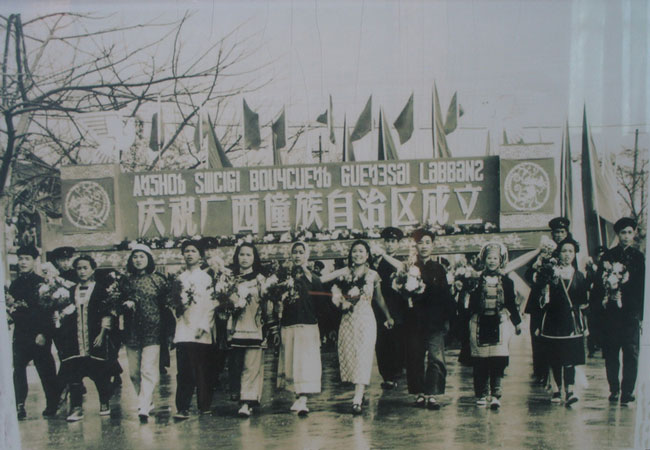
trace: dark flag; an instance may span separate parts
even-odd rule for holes
[[[218,138],[214,129],[214,125],[210,119],[209,114],[208,117],[208,166],[210,169],[233,168],[232,164],[229,160]]]
[[[387,160],[395,160],[399,159],[395,147],[385,116],[385,114],[380,108],[379,123],[378,155],[378,161]]]
[[[244,134],[245,148],[258,149],[261,143],[259,121],[259,115],[250,109],[244,98],[243,103],[244,127]]]
[[[410,139],[414,130],[414,96],[412,93],[406,104],[395,121],[394,126],[398,133],[400,144],[403,144]]]
[[[370,96],[367,102],[356,123],[350,138],[351,141],[359,140],[371,131],[371,122],[372,96]]]

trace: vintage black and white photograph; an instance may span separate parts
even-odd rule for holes
[[[383,0],[271,0],[118,1],[9,0],[0,5],[0,247],[0,449],[420,449],[571,449],[650,448],[650,336],[650,311],[644,320],[650,155],[650,4],[644,0]]]

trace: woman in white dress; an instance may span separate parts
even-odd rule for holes
[[[334,304],[340,308],[343,313],[339,329],[338,347],[341,381],[355,384],[355,391],[353,399],[352,413],[356,415],[361,414],[365,387],[369,384],[374,356],[374,350],[377,333],[377,324],[371,305],[374,298],[384,315],[386,319],[383,325],[390,329],[394,323],[381,294],[379,274],[371,268],[370,247],[365,241],[358,240],[352,243],[349,253],[347,267],[322,278],[324,282],[335,279],[332,291]]]

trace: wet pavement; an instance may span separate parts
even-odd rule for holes
[[[266,353],[265,382],[262,405],[249,420],[236,417],[237,404],[229,400],[224,392],[216,391],[213,415],[198,417],[193,409],[191,419],[178,423],[173,420],[175,383],[174,376],[164,375],[156,394],[156,412],[147,425],[139,424],[134,393],[126,372],[126,357],[123,349],[120,360],[125,369],[123,386],[111,399],[111,417],[100,417],[98,400],[94,384],[88,379],[84,380],[89,392],[84,397],[85,419],[76,423],[66,423],[63,408],[55,419],[45,420],[39,415],[44,408],[44,398],[34,366],[28,368],[30,392],[26,406],[29,418],[19,424],[23,449],[169,449],[240,448],[251,449],[398,448],[491,449],[495,448],[526,449],[584,448],[589,449],[632,448],[634,441],[635,406],[609,405],[603,358],[589,358],[584,369],[588,383],[587,387],[577,391],[581,400],[570,408],[550,403],[550,395],[544,388],[532,384],[530,379],[531,363],[528,339],[525,332],[511,343],[510,365],[503,383],[504,392],[501,409],[496,411],[476,406],[473,394],[471,369],[457,364],[458,349],[447,351],[448,374],[446,395],[441,398],[443,406],[438,412],[412,407],[413,397],[406,394],[405,379],[396,390],[382,391],[379,376],[375,366],[363,414],[357,418],[349,414],[353,388],[339,384],[335,351],[323,352],[323,392],[309,400],[310,414],[303,419],[288,411],[294,399],[291,393],[274,389],[276,359],[271,351]],[[169,373],[175,375],[174,353]]]

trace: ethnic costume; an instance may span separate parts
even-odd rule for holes
[[[316,293],[322,291],[322,285],[318,277],[300,267],[296,267],[292,276],[295,290],[297,294],[296,298],[285,301],[280,321],[282,345],[279,358],[277,387],[282,389],[291,384],[293,391],[297,394],[306,394],[319,393],[321,389],[321,380],[322,370],[320,354],[320,335],[318,325],[318,312],[320,299]]]
[[[542,344],[544,359],[550,364],[554,378],[559,390],[564,385],[568,393],[575,382],[575,366],[585,364],[584,335],[585,327],[580,307],[586,305],[588,301],[587,297],[588,287],[584,275],[569,264],[568,266],[560,266],[560,276],[556,281],[549,284],[548,304],[544,302],[545,295],[540,296],[540,306],[543,313],[539,331],[540,340]]]
[[[513,325],[518,325],[521,321],[515,300],[514,284],[508,277],[497,272],[490,272],[486,270],[480,276],[477,288],[470,294],[469,309],[471,316],[469,329],[471,353],[474,367],[474,386],[475,394],[478,399],[486,397],[490,394],[498,399],[502,396],[501,381],[509,361],[509,342],[514,333]]]
[[[243,310],[235,313],[230,318],[228,322],[230,353],[229,375],[232,389],[238,388],[241,402],[259,403],[261,399],[264,373],[263,348],[267,348],[264,338],[263,328],[266,318],[267,309],[262,297],[263,275],[255,272],[251,272],[237,277],[239,298],[246,299],[246,304]]]
[[[112,313],[114,308],[105,289],[93,281],[85,285],[75,285],[70,290],[74,308],[72,312],[62,311],[60,328],[56,330],[58,350],[61,361],[58,375],[60,387],[69,384],[71,411],[82,406],[82,397],[83,393],[82,378],[90,377],[96,385],[103,414],[111,412],[106,408],[112,392],[110,380],[117,345],[116,332],[116,321]],[[103,330],[104,336],[99,346],[94,343]]]

